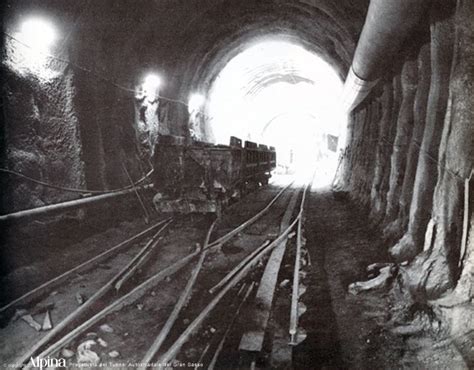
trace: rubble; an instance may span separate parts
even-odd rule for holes
[[[100,359],[99,355],[95,352],[91,350],[92,346],[96,345],[96,341],[92,340],[87,340],[87,341],[80,344],[77,349],[77,362],[80,364],[85,364],[96,365],[99,363]]]
[[[78,304],[81,305],[83,304],[85,300],[84,301],[84,297],[79,293],[76,293],[75,297]]]
[[[71,350],[66,348],[63,348],[61,352],[61,356],[68,359],[68,358],[72,358],[74,355],[75,354],[74,351]]]
[[[48,309],[45,314],[45,315],[42,326],[42,330],[44,331],[51,330],[53,327],[49,311]]]
[[[107,333],[112,333],[114,332],[113,328],[108,325],[109,324],[104,324],[100,326],[100,330]]]
[[[301,283],[300,284],[298,290],[298,296],[301,297],[307,290],[307,289],[306,285],[305,285]]]
[[[21,319],[26,322],[26,323],[37,331],[41,331],[42,327],[30,314],[26,314],[22,316],[21,315]]]
[[[380,269],[379,275],[369,280],[359,282],[351,283],[348,288],[348,292],[354,295],[360,294],[360,292],[373,290],[383,288],[387,286],[390,282],[395,273],[395,269],[393,268],[393,264],[389,265],[381,268]]]
[[[280,284],[280,288],[282,288],[286,287],[289,283],[290,282],[289,279],[284,279]]]

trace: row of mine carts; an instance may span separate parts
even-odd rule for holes
[[[257,188],[268,183],[271,173],[276,168],[276,155],[275,148],[249,141],[245,141],[243,146],[241,140],[235,137],[230,137],[230,145],[216,145],[178,136],[164,135],[159,138],[154,157],[154,171],[153,179],[154,187],[157,192],[154,198],[154,204],[159,212],[177,212],[181,213],[196,212],[202,213],[213,212],[220,212],[222,207],[249,191]]]

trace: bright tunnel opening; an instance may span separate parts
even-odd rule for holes
[[[343,84],[333,68],[318,56],[301,46],[285,41],[272,41],[259,42],[248,48],[236,56],[224,67],[215,80],[210,91],[206,114],[207,120],[211,128],[213,141],[220,144],[228,144],[230,136],[236,136],[243,139],[275,147],[277,152],[277,165],[276,174],[293,176],[297,179],[306,178],[316,170],[315,183],[324,186],[331,182],[335,173],[339,156],[337,148],[341,146],[346,128],[347,118],[340,106],[340,99]]]

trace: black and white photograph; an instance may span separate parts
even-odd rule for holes
[[[0,55],[0,369],[180,369],[215,370],[474,369],[474,0],[3,0],[0,5],[1,38]]]

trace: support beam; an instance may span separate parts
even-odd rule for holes
[[[244,333],[240,341],[239,350],[251,352],[261,352],[266,330],[270,316],[273,303],[273,300],[281,264],[286,250],[287,239],[284,239],[272,252],[266,266],[262,277],[259,286],[251,312],[251,317],[252,325],[248,325],[250,330]],[[293,194],[280,225],[280,232],[287,229],[301,190],[297,189]]]

